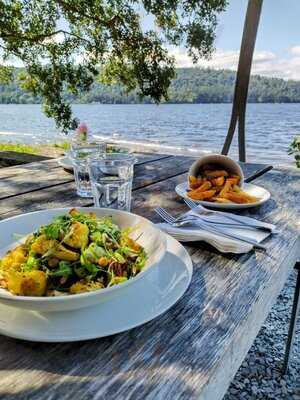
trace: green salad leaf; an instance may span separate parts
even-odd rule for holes
[[[60,261],[56,270],[52,272],[50,272],[50,276],[55,277],[64,277],[66,278],[72,275],[73,274],[73,270],[71,265],[72,264],[66,261]]]

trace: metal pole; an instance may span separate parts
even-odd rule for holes
[[[300,262],[296,263],[295,268],[297,271],[297,277],[295,289],[292,309],[290,325],[289,326],[288,339],[287,337],[286,347],[283,366],[283,374],[286,374],[288,370],[289,362],[290,352],[293,346],[294,337],[295,337],[296,324],[300,309]]]
[[[222,151],[222,154],[228,154],[236,126],[237,122],[239,127],[238,137],[239,145],[239,161],[246,161],[245,130],[245,116],[249,82],[252,62],[258,27],[263,0],[249,0],[245,20],[242,39],[237,73],[235,87],[231,120],[229,128]]]

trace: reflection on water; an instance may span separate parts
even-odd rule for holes
[[[89,125],[93,131],[105,135],[137,140],[146,139],[157,143],[175,146],[185,146],[191,148],[207,149],[219,152],[222,146],[230,119],[231,104],[179,104],[175,105],[167,104],[158,106],[154,105],[111,105],[89,104],[88,105],[73,105],[74,114]],[[289,144],[294,136],[300,132],[300,106],[296,104],[249,104],[247,112],[247,124],[246,129],[248,160],[257,161],[289,163],[291,159],[286,152]],[[34,143],[55,142],[62,137],[55,128],[54,122],[43,115],[39,105],[0,105],[0,141],[15,141],[27,143]],[[233,147],[232,155],[236,153],[236,141]]]

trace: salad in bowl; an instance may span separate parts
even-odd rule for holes
[[[148,221],[141,217],[135,216],[136,224],[128,224],[132,214],[113,210],[97,211],[83,211],[76,209],[72,209],[67,212],[54,215],[49,222],[40,226],[19,242],[12,245],[3,255],[0,264],[0,302],[6,302],[13,299],[18,301],[10,301],[10,305],[31,308],[33,304],[37,304],[37,308],[58,309],[41,305],[57,301],[64,305],[62,309],[77,308],[80,303],[71,301],[84,296],[93,300],[82,303],[88,305],[106,297],[106,294],[113,292],[121,286],[125,286],[144,274],[151,266],[160,261],[165,252],[165,239],[163,234]],[[94,301],[92,297],[96,294],[101,297]]]

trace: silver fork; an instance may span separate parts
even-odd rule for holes
[[[212,233],[228,238],[251,244],[255,247],[261,249],[266,250],[265,246],[260,244],[254,239],[248,238],[240,235],[236,235],[232,233],[225,231],[219,227],[213,227],[205,222],[201,221],[197,218],[192,218],[188,216],[185,218],[181,217],[180,221],[168,213],[165,209],[159,207],[154,210],[164,221],[175,227],[179,227],[187,225],[196,225],[205,230]]]
[[[249,225],[245,223],[242,223],[230,218],[226,219],[218,220],[219,219],[210,218],[210,216],[214,216],[217,214],[213,213],[208,212],[200,210],[195,204],[195,206],[189,203],[189,201],[184,199],[185,202],[190,209],[194,212],[193,214],[189,214],[185,213],[181,216],[177,218],[179,219],[184,216],[188,215],[193,216],[200,219],[209,224],[212,224],[218,226],[224,227],[244,229],[251,230],[255,230],[260,229],[265,230],[267,229],[254,225]],[[226,218],[228,214],[222,214],[220,215],[225,215]]]
[[[209,210],[204,207],[200,204],[197,203],[190,199],[185,198],[184,201],[190,209],[191,209],[201,216],[217,215],[221,215],[235,222],[235,224],[240,224],[246,226],[244,227],[248,227],[270,231],[273,233],[278,233],[278,231],[273,230],[268,225],[261,221],[254,221],[250,218],[245,216],[240,216],[219,211],[213,210]]]

